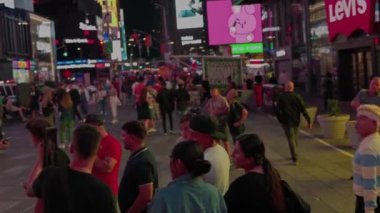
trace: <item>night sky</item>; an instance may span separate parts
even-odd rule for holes
[[[161,19],[159,17],[159,10],[155,9],[154,4],[154,0],[120,0],[120,7],[124,9],[125,17],[125,21],[127,33],[132,31],[134,29],[138,29],[147,32],[151,32],[151,30],[155,28],[157,29],[160,24]]]

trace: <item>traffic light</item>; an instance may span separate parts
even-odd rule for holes
[[[66,57],[68,56],[68,52],[67,47],[64,47],[63,56]]]

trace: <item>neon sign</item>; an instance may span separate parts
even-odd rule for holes
[[[86,31],[97,31],[97,30],[96,26],[92,25],[89,25],[82,22],[80,22],[79,25],[79,29]]]
[[[80,38],[76,38],[72,39],[64,39],[64,43],[69,44],[93,44],[95,43],[94,39]]]

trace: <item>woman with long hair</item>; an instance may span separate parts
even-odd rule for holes
[[[245,174],[237,178],[230,186],[224,197],[227,205],[228,212],[237,212],[241,213],[246,212],[271,212],[275,213],[286,212],[286,207],[281,182],[281,178],[278,172],[273,167],[265,155],[265,149],[264,144],[258,135],[254,134],[246,134],[241,136],[237,139],[233,153],[233,159],[237,168],[241,168],[245,170]]]
[[[226,206],[221,194],[213,185],[207,183],[202,179],[202,175],[207,173],[210,171],[211,165],[207,160],[204,160],[204,154],[203,150],[197,142],[193,141],[185,141],[176,145],[173,149],[170,158],[170,170],[173,181],[168,184],[168,186],[158,191],[150,205],[149,212],[155,213],[172,212],[204,212],[213,213],[226,212]]]
[[[54,123],[54,111],[55,113],[53,99],[53,94],[51,89],[45,89],[45,91],[44,91],[41,104],[42,112],[44,119],[48,122],[50,126],[55,126]]]
[[[137,99],[136,107],[138,116],[138,120],[139,120],[143,123],[146,130],[148,131],[151,118],[151,114],[148,101],[147,100],[148,91],[145,87],[141,92],[141,93],[138,100]]]
[[[121,105],[121,103],[117,95],[117,89],[112,85],[110,86],[109,95],[109,102],[111,111],[112,119],[111,123],[114,124],[117,122],[118,122],[117,117],[117,107]]]
[[[65,92],[62,97],[59,107],[60,115],[60,148],[64,149],[69,143],[70,142],[73,130],[74,122],[75,122],[74,118],[74,114],[73,103],[71,99],[71,97],[69,93]]]

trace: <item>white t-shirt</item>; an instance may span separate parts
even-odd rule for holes
[[[223,195],[227,192],[229,185],[230,160],[230,159],[227,153],[223,147],[218,144],[216,145],[211,147],[205,150],[204,155],[205,160],[208,160],[211,164],[211,168],[209,172],[207,174],[203,175],[204,180],[209,183],[215,186],[220,192]]]

